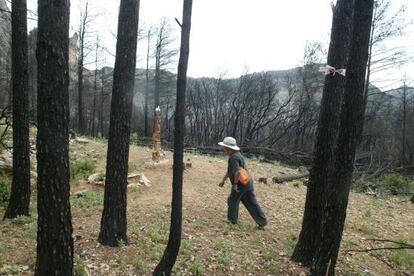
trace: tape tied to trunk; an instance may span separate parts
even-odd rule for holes
[[[319,72],[323,72],[326,75],[332,74],[334,77],[336,73],[337,74],[341,75],[345,77],[346,75],[346,69],[336,69],[336,68],[329,65],[324,66],[326,67],[321,67],[319,68]]]

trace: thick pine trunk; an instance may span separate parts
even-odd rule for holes
[[[126,216],[127,198],[127,182],[129,149],[133,92],[134,87],[137,43],[139,0],[121,0],[118,23],[118,35],[111,106],[109,136],[108,145],[104,202],[104,207],[101,220],[101,227],[99,237],[99,242],[104,245],[117,246],[121,240],[127,243],[127,220]]]
[[[69,1],[63,0],[38,0],[38,36],[37,49],[38,71],[38,133],[37,137],[38,205],[38,223],[37,244],[36,275],[73,275],[73,245],[71,215],[69,197],[69,162],[68,147],[69,99],[68,95],[69,75],[68,61],[69,35]]]
[[[192,4],[192,0],[184,0],[183,11],[183,19],[181,29],[181,42],[180,55],[178,67],[177,84],[177,94],[175,118],[174,145],[173,181],[172,185],[173,187],[172,206],[170,230],[168,243],[160,262],[154,270],[153,275],[170,275],[177,258],[180,246],[182,226],[182,193],[183,171],[183,153],[184,145],[185,123],[185,99],[187,80],[187,70],[189,54],[189,45],[191,24]]]
[[[362,134],[365,110],[364,99],[364,85],[371,25],[374,1],[372,0],[356,0],[354,13],[353,34],[351,45],[351,51],[347,71],[346,85],[343,109],[341,116],[340,129],[337,146],[335,152],[335,158],[333,170],[330,174],[326,197],[327,207],[325,211],[325,216],[323,220],[322,240],[316,258],[316,262],[311,271],[311,275],[326,275],[326,271],[329,270],[328,275],[334,275],[337,258],[343,231],[346,214],[354,164],[355,154],[358,142]]]
[[[317,132],[317,138],[314,151],[314,156],[313,167],[311,171],[306,198],[305,209],[302,225],[302,229],[297,243],[292,256],[292,260],[303,263],[308,266],[311,265],[312,260],[317,248],[321,229],[320,219],[323,215],[324,207],[323,196],[327,183],[329,170],[333,161],[333,154],[339,127],[341,105],[345,86],[345,77],[338,74],[328,74],[325,79]],[[332,66],[338,69],[346,67],[349,48],[352,24],[353,1],[345,0],[338,0],[334,10],[331,35],[331,39],[328,56],[328,65]]]
[[[4,218],[14,218],[20,215],[29,215],[30,195],[30,155],[29,132],[29,120],[28,77],[28,54],[27,31],[26,4],[26,0],[12,1],[12,70],[13,92],[12,96],[13,112],[13,176],[9,204],[5,213]]]

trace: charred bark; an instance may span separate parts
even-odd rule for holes
[[[126,219],[127,193],[127,183],[129,148],[131,127],[130,123],[131,119],[133,94],[135,77],[137,38],[139,5],[139,0],[121,0],[118,24],[118,34],[115,65],[110,118],[110,123],[107,158],[106,175],[104,198],[104,207],[101,220],[101,227],[98,240],[102,245],[117,246],[121,240],[127,243],[127,223]]]
[[[73,244],[71,214],[69,198],[69,138],[68,126],[69,122],[69,99],[68,95],[69,77],[68,55],[69,43],[69,1],[63,0],[38,0],[38,36],[37,49],[38,71],[38,132],[37,137],[38,209],[37,258],[35,275],[73,275]]]

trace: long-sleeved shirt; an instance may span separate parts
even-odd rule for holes
[[[239,169],[241,167],[247,169],[247,165],[245,160],[241,153],[238,150],[231,155],[229,156],[228,165],[228,175],[232,184],[232,185],[237,184],[238,188],[240,191],[244,191],[253,190],[253,178],[251,179],[247,185],[243,185],[240,183],[234,183],[234,178],[235,174]]]

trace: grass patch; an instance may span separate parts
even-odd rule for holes
[[[406,249],[399,249],[401,250],[397,250],[393,251],[390,255],[390,258],[393,263],[400,268],[404,267],[408,269],[410,269],[414,268],[414,256]]]
[[[356,246],[360,245],[359,244],[358,240],[355,238],[350,238],[349,240],[345,240],[345,243],[349,245]]]
[[[70,169],[71,179],[85,179],[93,173],[96,167],[96,161],[86,157],[70,160]]]
[[[83,194],[81,197],[73,196],[70,198],[71,204],[71,206],[81,209],[92,209],[103,206],[103,192],[92,191],[88,191]]]
[[[366,224],[362,224],[358,229],[358,231],[359,231],[367,235],[375,235],[377,234],[377,230],[375,229],[371,226]]]
[[[117,246],[119,247],[123,247],[127,244],[126,243],[123,239],[118,239],[117,242]]]
[[[187,256],[189,255],[191,251],[190,250],[190,241],[188,240],[182,239],[184,240],[181,240],[180,250],[180,254],[184,255],[182,256]]]
[[[159,244],[157,244],[151,248],[149,254],[150,257],[152,261],[160,260],[163,254],[165,247],[166,246]]]
[[[298,188],[303,185],[302,181],[298,180],[295,180],[291,181],[292,186],[296,188]]]
[[[364,218],[367,219],[371,218],[373,214],[372,215],[372,211],[373,210],[369,209],[365,211],[363,215]]]
[[[166,243],[168,239],[168,235],[167,230],[164,224],[163,224],[159,227],[155,225],[150,225],[147,230],[146,233],[147,235],[153,242],[158,243]]]
[[[272,261],[273,262],[269,262],[271,263],[267,265],[267,267],[272,274],[275,275],[281,275],[280,270],[280,269],[276,263]]]
[[[286,244],[287,245],[292,249],[293,249],[295,245],[297,240],[297,236],[295,234],[291,233],[289,233],[285,240]]]
[[[121,269],[125,269],[127,265],[124,257],[119,257],[116,259],[116,263]]]
[[[80,257],[78,256],[80,255],[75,255],[74,264],[74,268],[73,266],[74,271],[74,275],[77,276],[87,276],[88,274]]]
[[[135,163],[131,162],[129,162],[128,165],[128,172],[133,172],[137,170],[137,165]]]
[[[277,160],[274,160],[273,163],[274,166],[279,166],[277,167],[281,166],[281,162]]]
[[[37,222],[34,220],[26,227],[22,233],[21,237],[27,240],[35,240],[37,236]]]
[[[10,189],[11,181],[10,177],[9,177],[5,175],[0,175],[0,207],[6,207],[8,203],[10,195],[11,190]]]
[[[217,256],[216,261],[218,267],[224,267],[229,265],[230,263],[230,254],[227,252],[222,252]]]
[[[388,174],[384,176],[380,179],[381,187],[383,189],[384,189],[392,194],[397,195],[395,194],[407,193],[411,192],[414,188],[414,183],[403,176],[397,173],[391,173],[393,174]]]
[[[74,275],[77,276],[88,276],[88,275],[83,265],[84,264],[75,264],[74,267]]]
[[[101,182],[102,181],[106,180],[105,179],[105,173],[104,172],[100,172],[97,176],[96,180]]]
[[[227,240],[222,238],[218,238],[213,241],[213,248],[218,251],[218,255],[216,259],[216,263],[218,267],[222,267],[227,266],[230,262],[230,242]]]
[[[4,247],[0,245],[0,267],[1,269],[4,265],[4,259],[5,249]]]
[[[198,276],[203,274],[203,270],[204,268],[203,264],[199,258],[194,258],[194,260],[189,260],[185,263],[187,268],[189,272],[194,273],[192,274]]]
[[[213,247],[215,250],[222,251],[228,251],[230,248],[230,242],[227,240],[222,238],[218,238],[213,241]]]
[[[34,216],[30,216],[18,215],[14,220],[15,223],[21,225],[29,224],[35,221],[36,218],[32,217]]]
[[[145,274],[147,271],[146,265],[144,261],[142,261],[139,257],[135,257],[132,264],[134,268],[136,271],[137,272],[141,274]]]
[[[276,252],[272,249],[265,249],[263,253],[262,254],[263,258],[265,261],[269,261],[273,260],[276,256]]]

